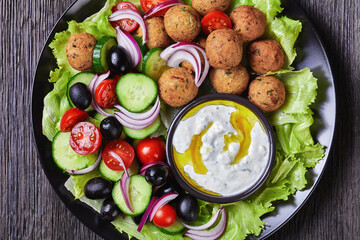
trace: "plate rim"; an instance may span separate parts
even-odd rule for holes
[[[337,113],[338,101],[336,95],[337,90],[335,85],[333,71],[329,59],[329,55],[321,38],[312,21],[299,5],[293,0],[290,1],[282,6],[285,10],[288,4],[295,5],[301,14],[306,20],[320,46],[321,51],[324,55],[326,63],[331,79],[327,79],[332,83],[332,91],[334,98],[334,125],[331,131],[331,138],[330,143],[326,150],[323,158],[324,164],[318,176],[309,189],[309,192],[299,205],[295,209],[285,220],[263,236],[264,232],[263,228],[260,235],[253,238],[258,239],[265,239],[271,236],[286,225],[302,208],[310,198],[320,182],[328,164],[329,158],[333,150],[333,146],[336,129],[338,128]],[[66,201],[66,196],[60,192],[50,180],[51,177],[44,167],[43,159],[40,154],[35,131],[33,106],[34,92],[34,88],[38,73],[40,61],[48,45],[48,43],[57,32],[56,29],[60,23],[75,4],[81,1],[91,2],[95,0],[74,0],[59,17],[47,35],[44,43],[36,62],[36,67],[32,77],[31,96],[30,107],[31,115],[32,137],[36,152],[37,157],[41,163],[41,167],[46,176],[47,180],[58,197],[69,211],[83,224],[88,227],[91,231],[102,237],[105,237],[99,230],[98,228],[92,228],[89,223],[82,220],[69,205]],[[119,231],[110,223],[108,224],[121,236],[125,235]],[[85,205],[88,207],[85,203],[78,201],[81,205]],[[286,202],[285,200],[280,202]],[[292,195],[295,196],[296,193]]]

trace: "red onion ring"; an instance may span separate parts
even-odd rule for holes
[[[169,8],[176,5],[185,4],[180,0],[168,0],[153,7],[146,12],[145,11],[144,18],[145,19],[151,17],[160,11],[164,9]]]
[[[130,176],[121,157],[117,154],[115,152],[109,151],[109,154],[117,160],[118,160],[120,164],[123,168],[124,169],[124,173],[122,177],[121,176],[120,184],[122,195],[123,193],[124,200],[127,206],[131,212],[134,212],[133,208],[131,204],[130,195],[129,197],[129,192]]]
[[[158,209],[159,209],[169,202],[175,199],[179,194],[174,192],[170,193],[168,193],[162,196],[154,205],[150,213],[149,220],[152,221]]]
[[[140,172],[139,174],[144,176],[145,173],[148,168],[158,164],[161,165],[168,167],[169,167],[167,163],[159,161],[155,161],[157,162],[152,162],[144,165],[142,166],[139,172]]]
[[[215,227],[208,231],[206,230],[198,231],[194,230],[190,230],[186,232],[183,236],[189,237],[195,240],[214,240],[221,236],[224,231],[226,227],[226,213],[224,208],[222,206],[221,211],[221,218],[219,222]]]
[[[115,112],[114,114],[117,120],[124,126],[131,129],[138,130],[145,128],[152,124],[156,119],[159,116],[155,115],[150,118],[152,119],[146,120],[146,122],[139,122],[133,123],[135,122],[129,122],[124,119],[124,115],[120,115],[122,114],[119,112]],[[132,121],[134,121],[133,119]]]
[[[102,157],[102,150],[100,150],[97,159],[93,164],[86,168],[79,170],[67,170],[65,171],[69,173],[70,174],[84,174],[88,173],[92,171],[100,164]]]
[[[137,229],[138,232],[141,232],[142,229],[145,224],[148,217],[150,213],[153,208],[154,204],[157,202],[158,198],[155,196],[153,196],[143,216],[141,219],[141,220]]]
[[[109,77],[110,73],[110,71],[107,72],[99,76],[96,74],[89,84],[89,89],[91,93],[92,97],[91,105],[97,112],[105,116],[112,116],[112,115],[104,111],[102,107],[98,104],[95,98],[95,92],[97,87],[101,82]]]
[[[182,225],[191,230],[195,230],[198,231],[207,229],[211,227],[217,220],[220,214],[223,207],[221,208],[219,208],[215,214],[210,220],[210,221],[205,224],[198,226],[192,226],[187,224],[183,222],[179,219],[178,220]]]
[[[193,67],[195,71],[195,84],[198,82],[200,74],[200,68],[201,62],[199,63],[193,55],[187,51],[183,50],[179,50],[175,52],[174,52],[171,56],[167,61],[167,65],[171,67],[177,67],[184,61],[188,61]]]
[[[118,10],[109,16],[109,21],[117,21],[123,19],[131,19],[135,21],[139,24],[142,29],[143,34],[142,41],[143,39],[143,44],[145,44],[147,37],[147,33],[145,23],[142,17],[137,11],[130,9],[120,9]]]
[[[126,31],[121,30],[121,29],[118,25],[116,28],[117,37],[118,41],[118,45],[122,47],[127,50],[129,56],[131,61],[131,65],[133,69],[134,68],[141,62],[141,52],[140,48],[137,43],[133,36],[131,35]]]
[[[203,48],[198,45],[193,43],[183,42],[179,42],[168,47],[161,52],[160,57],[164,59],[164,60],[168,60],[172,54],[179,50],[184,50],[189,51],[190,48],[194,48],[200,52],[203,56],[204,60],[204,69],[201,75],[200,79],[195,79],[195,83],[197,87],[201,86],[201,85],[205,79],[209,71],[210,67],[209,63],[207,59],[206,54]],[[201,66],[201,61],[199,61],[199,65]]]
[[[128,111],[120,105],[115,105],[115,109],[116,108],[121,112],[127,116],[135,120],[143,120],[148,118],[153,115],[157,108],[161,106],[159,98],[159,96],[157,96],[157,99],[153,107],[149,110],[147,112],[137,113],[130,112]]]

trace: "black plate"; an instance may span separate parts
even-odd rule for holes
[[[277,202],[275,211],[265,216],[262,220],[269,223],[258,238],[262,239],[267,237],[273,233],[286,223],[303,205],[312,193],[319,181],[324,171],[325,166],[327,162],[335,128],[335,122],[336,104],[334,83],[328,59],[317,33],[307,17],[294,1],[290,1],[285,7],[284,14],[294,19],[299,19],[303,24],[303,30],[297,42],[297,50],[298,56],[295,61],[294,65],[296,69],[301,69],[308,66],[313,72],[318,81],[318,95],[316,101],[312,106],[314,113],[314,124],[311,129],[315,139],[326,147],[324,159],[319,162],[314,169],[310,170],[307,175],[308,184],[306,189],[298,192],[287,201],[281,201]],[[38,155],[45,173],[50,183],[57,194],[71,212],[83,223],[97,234],[106,239],[128,239],[125,235],[119,233],[111,224],[103,222],[95,211],[81,202],[73,200],[73,196],[65,189],[64,184],[68,177],[59,170],[52,159],[51,152],[51,144],[42,133],[42,120],[43,100],[46,94],[52,90],[52,85],[47,81],[49,76],[50,71],[56,68],[56,62],[48,45],[54,37],[55,33],[66,30],[67,26],[66,22],[70,20],[83,21],[85,18],[101,9],[106,0],[79,0],[72,4],[59,20],[50,35],[41,54],[34,79],[32,97],[32,112],[33,130],[38,151]]]

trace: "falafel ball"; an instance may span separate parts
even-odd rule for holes
[[[79,71],[85,71],[91,69],[93,66],[93,52],[96,45],[97,41],[94,36],[85,32],[80,33],[76,33],[71,35],[67,43],[66,47],[66,51],[67,59],[71,67]]]
[[[265,30],[266,22],[266,17],[264,13],[258,9],[254,7],[245,5],[241,5],[236,8],[231,12],[230,17],[233,24],[233,28],[241,37],[244,42],[250,42],[260,37],[264,34]]]
[[[167,33],[174,41],[178,42],[182,41],[187,42],[191,42],[197,37],[201,30],[200,16],[195,9],[190,6],[186,5],[177,5],[170,8],[166,13],[164,17],[164,21],[165,27]]]
[[[245,67],[241,64],[239,66],[226,70],[213,68],[210,73],[210,80],[214,88],[218,93],[222,93],[235,94],[239,95],[244,92],[248,85],[249,81],[249,75]]]
[[[157,47],[167,48],[170,44],[170,38],[167,34],[165,30],[163,17],[153,17],[145,20],[146,27],[147,31],[147,39],[146,43],[149,49],[150,49]]]
[[[206,45],[206,37],[200,36],[196,38],[193,42],[198,45],[204,49],[205,49]]]
[[[250,83],[249,90],[249,100],[254,104],[261,110],[264,112],[269,112],[274,111],[281,107],[285,101],[286,93],[285,87],[283,83],[277,78],[273,76],[259,76]]]
[[[206,43],[206,49],[205,47],[207,57],[210,65],[215,68],[225,69],[229,69],[235,67],[239,65],[241,61],[243,52],[243,44],[241,39],[239,35],[232,29],[219,29],[210,33],[207,38]]]
[[[270,71],[274,72],[280,70],[284,63],[284,56],[285,58],[284,52],[280,43],[275,40],[269,39],[265,39],[267,40],[263,40],[252,42],[247,48],[247,57],[249,64],[254,71],[259,74],[265,74]]]
[[[192,7],[196,9],[197,10],[199,14],[203,16],[212,11],[220,11],[224,12],[228,9],[230,4],[230,0],[192,0]]]
[[[188,103],[195,98],[198,92],[198,87],[196,87],[194,77],[191,70],[183,67],[175,67],[177,68],[172,68],[164,72],[160,78],[158,83],[159,91],[161,99],[165,101],[169,105],[173,107],[179,107],[184,105]]]

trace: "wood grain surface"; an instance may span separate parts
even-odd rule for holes
[[[56,195],[48,182],[37,157],[31,130],[30,111],[32,82],[38,57],[49,33],[57,20],[73,0],[31,0],[27,1],[11,0],[1,0],[0,18],[0,37],[1,41],[0,52],[0,70],[1,74],[0,101],[1,116],[0,121],[0,147],[1,151],[0,164],[0,239],[84,239],[102,239],[81,223],[69,212]],[[299,4],[315,25],[328,52],[334,76],[338,102],[338,110],[337,115],[338,123],[332,151],[325,173],[316,190],[307,203],[291,221],[268,239],[360,239],[360,96],[360,0],[355,0],[298,0]]]

